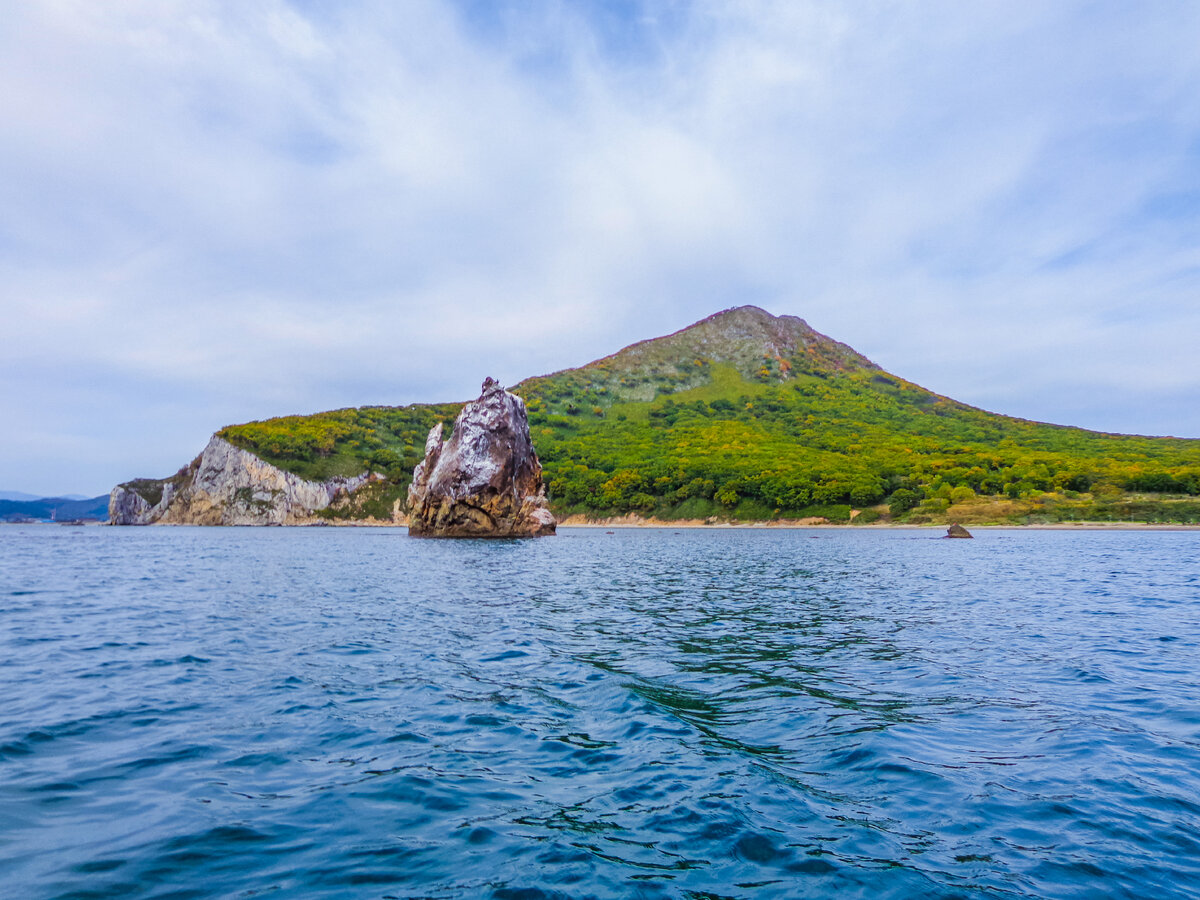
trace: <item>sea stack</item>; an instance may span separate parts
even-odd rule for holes
[[[424,460],[415,467],[408,495],[409,535],[440,537],[529,537],[555,534],[556,522],[546,503],[540,462],[533,447],[524,402],[490,377],[484,381],[480,398],[466,405],[455,421],[450,439],[443,441],[443,423],[434,426],[427,437]]]

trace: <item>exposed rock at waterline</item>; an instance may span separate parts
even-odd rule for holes
[[[177,524],[208,525],[275,525],[308,524],[314,521],[313,512],[326,508],[338,498],[360,487],[374,476],[368,474],[319,482],[309,481],[271,465],[249,452],[236,447],[218,436],[213,436],[201,455],[174,476],[161,480],[141,479],[114,487],[110,495],[109,506],[110,523],[116,525]]]
[[[949,527],[945,538],[973,538],[973,535],[966,529],[957,523],[954,523]]]
[[[444,440],[441,422],[428,433],[424,460],[415,467],[408,497],[410,535],[452,537],[522,537],[554,534],[557,523],[546,503],[540,462],[532,445],[524,400],[504,390],[494,379],[485,379],[480,398],[466,405],[454,423],[450,439]]]

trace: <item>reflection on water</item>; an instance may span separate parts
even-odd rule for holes
[[[11,529],[0,534],[0,874],[16,897],[673,897],[918,896],[951,897],[1200,896],[1200,534],[984,531],[967,543],[911,531],[565,530],[558,538],[523,542],[408,541],[400,530]]]

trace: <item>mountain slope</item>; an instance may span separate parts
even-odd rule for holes
[[[756,307],[744,306],[720,312],[672,334],[634,344],[614,354],[580,367],[522,381],[516,388],[547,398],[574,392],[579,399],[589,399],[604,405],[620,400],[649,401],[664,390],[679,391],[711,382],[713,364],[731,367],[744,379],[755,381],[781,380],[793,375],[878,370],[875,365],[849,347],[812,330],[803,319],[790,316],[775,317]]]
[[[669,517],[725,516],[756,519],[810,514],[845,520],[853,508],[879,506],[874,513],[923,521],[957,515],[963,518],[1167,516],[1186,521],[1200,514],[1200,503],[1185,499],[1200,493],[1200,441],[1104,434],[1010,418],[969,407],[889,374],[850,348],[814,331],[803,320],[746,306],[721,312],[666,337],[640,342],[588,365],[526,380],[511,389],[525,398],[551,499],[559,513],[605,514],[634,512]],[[402,495],[431,425],[454,417],[461,404],[417,405],[399,408],[375,407],[282,418],[224,428],[220,437],[306,479],[384,472],[388,479],[371,485],[370,501],[381,509]],[[349,502],[336,515],[364,515],[361,503]],[[1153,510],[1131,492],[1151,495]]]

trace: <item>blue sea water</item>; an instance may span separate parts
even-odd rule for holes
[[[479,542],[408,539],[402,529],[0,528],[0,896],[16,898],[753,898],[830,897],[1041,898],[1200,897],[1200,532],[979,531],[975,541],[946,541],[921,530],[565,530],[552,540]]]

